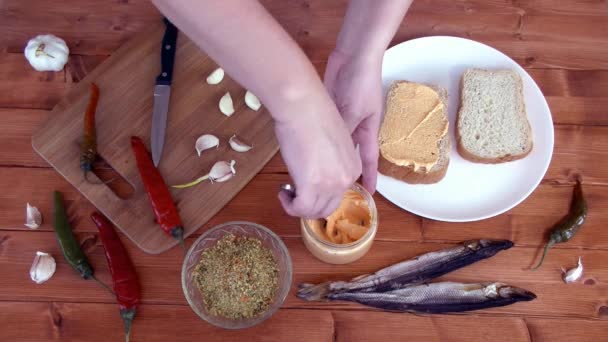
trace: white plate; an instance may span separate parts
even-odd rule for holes
[[[550,163],[554,141],[553,123],[550,111],[542,92],[526,71],[506,55],[486,45],[470,40],[453,37],[426,37],[405,42],[395,46],[386,51],[383,62],[382,76],[385,95],[392,81],[405,80],[436,85],[447,88],[449,97],[448,107],[452,145],[449,168],[444,179],[437,183],[428,185],[411,185],[379,174],[377,190],[386,198],[398,206],[415,214],[432,219],[444,221],[461,222],[480,220],[498,215],[512,208],[528,197],[541,181]],[[463,159],[456,150],[456,143],[454,129],[460,94],[459,87],[461,76],[465,69],[472,67],[490,69],[514,69],[522,76],[524,88],[524,94],[529,120],[533,133],[533,149],[529,155],[521,160],[499,164],[485,164],[473,163]]]

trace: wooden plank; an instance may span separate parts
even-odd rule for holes
[[[599,318],[605,316],[606,306],[605,297],[608,290],[608,269],[604,266],[608,251],[566,248],[560,246],[551,251],[543,267],[535,273],[527,269],[538,256],[539,248],[517,247],[504,251],[493,257],[452,273],[440,279],[463,282],[477,282],[500,281],[525,288],[536,293],[539,298],[533,302],[521,303],[507,307],[480,311],[479,314],[504,315],[522,314],[547,317]],[[112,303],[115,299],[93,282],[82,280],[63,260],[52,232],[0,232],[0,267],[3,271],[3,290],[0,294],[0,301],[56,301]],[[445,248],[453,244],[433,243],[376,241],[369,253],[357,262],[347,265],[331,265],[320,262],[307,251],[299,238],[284,238],[293,262],[294,276],[292,290],[285,303],[285,308],[309,308],[322,309],[371,310],[359,305],[340,302],[304,302],[295,297],[296,285],[303,282],[315,283],[331,280],[343,280],[374,271],[392,264],[427,252]],[[181,287],[180,276],[183,253],[179,248],[174,248],[159,256],[149,255],[139,250],[122,236],[136,269],[143,289],[143,302],[149,304],[186,304]],[[36,250],[48,252],[57,259],[57,270],[53,278],[44,284],[38,285],[30,281],[28,271]],[[98,278],[108,283],[110,278],[100,242],[93,233],[79,233],[78,237],[83,245]],[[567,285],[561,280],[560,267],[573,267],[578,256],[582,256],[586,268],[581,283]],[[191,244],[194,238],[188,238],[187,245]]]
[[[39,230],[52,231],[52,191],[56,189],[64,193],[70,220],[75,230],[81,232],[97,232],[89,218],[90,213],[96,210],[80,193],[66,182],[52,169],[0,168],[0,187],[11,187],[14,191],[0,193],[0,229],[11,230],[30,230],[23,226],[25,218],[25,205],[28,201],[40,210],[45,220]],[[288,182],[288,176],[267,174],[257,176],[225,207],[206,224],[196,235],[208,228],[227,221],[238,220],[252,221],[269,227],[282,236],[299,236],[300,232],[299,220],[288,216],[284,213],[276,196],[280,184]],[[380,239],[396,239],[412,241],[421,240],[419,218],[396,207],[377,194],[376,203],[382,215],[382,228],[376,236]]]
[[[540,342],[563,341],[592,342],[601,341],[606,338],[606,333],[608,330],[608,320],[593,321],[589,320],[559,319],[526,318],[525,321],[529,329],[531,341]]]
[[[510,1],[500,0],[470,1],[472,0],[417,0],[412,3],[411,11],[429,11],[453,13],[463,12],[468,13],[479,13],[506,14],[510,13],[525,14],[557,14],[583,16],[605,16],[607,13],[607,9],[603,0],[575,0],[565,1],[543,0]]]
[[[336,337],[335,341],[339,342],[376,341],[417,341],[432,342],[449,341],[453,342],[486,341],[505,341],[505,337],[509,336],[508,341],[528,341],[528,332],[525,322],[521,318],[505,317],[461,316],[420,316],[404,314],[373,312],[356,312],[334,311],[333,315],[335,322]]]
[[[589,342],[602,341],[605,337],[608,330],[608,321],[602,320],[527,318],[505,317],[469,316],[419,316],[403,314],[334,311],[333,316],[335,321],[336,341],[354,342],[359,341],[422,341],[426,342],[439,341],[467,342],[472,341],[572,341]]]
[[[161,305],[141,305],[132,326],[131,341],[187,341],[200,340],[202,336],[205,341],[307,341],[331,341],[333,334],[333,320],[330,312],[322,312],[307,310],[281,310],[267,321],[258,326],[244,330],[226,330],[215,327],[203,321],[187,306]],[[6,328],[0,329],[0,341],[119,341],[124,340],[123,325],[119,315],[117,306],[112,304],[65,303],[38,303],[0,302],[0,317]],[[309,327],[314,324],[314,330]]]
[[[454,4],[444,0],[416,4],[405,20],[394,42],[429,35],[452,35],[472,38],[499,48],[525,65],[535,67],[554,67],[586,69],[607,69],[608,59],[603,52],[607,43],[601,38],[605,35],[608,16],[597,10],[603,5],[596,1],[582,1],[556,6],[547,0],[530,2],[526,4],[505,2],[496,0],[487,4],[482,1],[460,1]],[[44,23],[46,31],[54,33],[66,39],[74,53],[107,55],[135,34],[158,22],[159,14],[151,4],[142,0],[107,4],[92,2],[82,3],[71,0],[62,6],[33,4],[33,0],[25,1],[4,1],[4,10],[0,15],[0,26],[5,33],[0,40],[0,45],[5,51],[20,52],[27,39],[40,32],[39,23]],[[268,9],[313,59],[325,59],[335,44],[335,37],[341,25],[346,1],[328,3],[320,0],[301,2],[285,2],[274,0],[265,2]],[[570,15],[582,12],[593,15]],[[38,11],[27,11],[35,5]],[[562,40],[567,40],[569,44],[563,45]]]
[[[599,98],[604,98],[608,97],[608,71],[600,70],[568,70],[546,69],[529,69],[528,71],[532,77],[537,83],[545,96],[578,97],[588,98],[588,100],[593,101]]]
[[[11,166],[49,167],[50,166],[38,155],[33,151],[31,145],[31,137],[34,131],[44,122],[48,119],[48,111],[44,110],[18,109],[4,109],[0,108],[0,165]]]
[[[554,123],[564,124],[587,125],[608,125],[608,116],[605,109],[608,108],[608,97],[587,98],[583,97],[572,97],[550,96],[545,96],[551,111]]]

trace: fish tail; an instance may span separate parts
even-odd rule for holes
[[[308,301],[319,301],[327,299],[327,297],[331,292],[330,286],[331,282],[326,282],[317,285],[307,284],[301,284],[298,291],[297,296],[299,298]]]

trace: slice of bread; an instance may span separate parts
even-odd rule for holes
[[[399,99],[400,95],[399,85],[415,84],[405,81],[397,81],[392,84],[387,96],[387,103],[385,117],[379,138],[380,145],[379,172],[387,176],[412,184],[427,184],[436,183],[443,179],[447,171],[449,163],[449,156],[451,148],[450,136],[447,129],[444,133],[436,142],[439,155],[436,163],[428,170],[424,167],[415,169],[414,165],[399,165],[388,160],[385,156],[386,151],[383,148],[383,134],[387,129],[394,130],[398,130],[402,128],[401,124],[394,127],[385,127],[389,124],[386,118],[391,116],[398,117],[398,122],[405,122],[409,118],[403,117],[403,113],[399,111],[400,107],[407,105],[407,102],[401,103]],[[446,90],[442,88],[427,86],[436,92],[443,105],[442,114],[447,125],[447,101],[448,95]],[[400,104],[396,109],[395,104]],[[394,101],[391,106],[391,101]]]
[[[520,75],[512,70],[504,70],[490,71],[478,69],[469,69],[463,74],[461,82],[461,102],[456,126],[457,146],[459,154],[464,158],[471,161],[481,163],[501,163],[523,158],[529,154],[533,147],[531,126],[528,121],[523,93],[523,85]]]

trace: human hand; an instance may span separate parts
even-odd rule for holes
[[[379,151],[378,146],[378,133],[381,121],[383,104],[382,99],[381,62],[383,57],[359,54],[351,55],[335,50],[329,58],[324,77],[325,86],[336,105],[352,136],[354,143],[359,145],[360,156],[362,163],[362,175],[364,187],[373,195],[376,187]]]
[[[284,209],[289,215],[306,218],[319,218],[329,216],[339,205],[347,189],[354,183],[361,173],[361,163],[356,152],[350,133],[335,106],[320,83],[315,98],[309,98],[296,105],[289,105],[290,119],[286,121],[275,121],[275,132],[281,147],[281,153],[296,187],[296,197],[292,198],[283,191],[279,191],[279,198]]]

